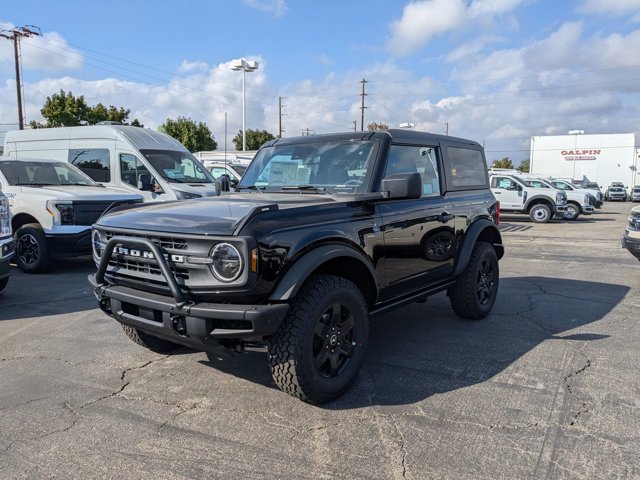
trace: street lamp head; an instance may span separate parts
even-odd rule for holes
[[[257,69],[259,65],[257,61],[247,61],[244,59],[237,59],[232,61],[231,69],[235,71],[240,71],[251,72]]]

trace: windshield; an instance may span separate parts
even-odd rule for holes
[[[141,150],[141,152],[160,176],[167,181],[171,183],[213,183],[215,179],[196,158],[188,152],[173,151],[167,150]]]
[[[0,170],[10,185],[17,186],[67,185],[96,186],[97,184],[92,179],[75,167],[65,162],[46,162],[34,160],[28,161],[16,160],[18,161],[6,161],[0,162]]]
[[[378,143],[374,141],[346,141],[311,142],[304,144],[287,145],[267,147],[260,150],[246,171],[239,185],[238,189],[253,187],[257,189],[269,191],[290,191],[296,189],[310,191],[327,191],[331,193],[344,193],[365,192],[373,171],[373,164],[378,148]]]

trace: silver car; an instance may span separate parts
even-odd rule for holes
[[[640,201],[640,185],[633,187],[632,192],[631,190],[630,198],[632,202],[636,202]]]

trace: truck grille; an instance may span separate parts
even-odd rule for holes
[[[109,262],[109,267],[127,270],[127,271],[140,273],[144,275],[161,276],[162,274],[160,269],[156,263],[148,263],[119,256],[115,257],[112,257]],[[189,278],[189,269],[176,267],[174,264],[169,263],[172,272],[177,279],[188,280]]]

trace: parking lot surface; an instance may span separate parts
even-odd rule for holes
[[[247,353],[231,358],[208,358],[206,354],[179,348],[170,355],[157,355],[129,341],[116,322],[98,311],[85,277],[96,269],[90,259],[71,260],[45,275],[25,275],[14,267],[8,288],[0,294],[0,461],[2,478],[341,478],[418,479],[573,478],[640,478],[640,315],[640,263],[618,244],[632,204],[607,202],[597,214],[574,221],[533,224],[523,216],[503,216],[501,226],[505,248],[498,299],[490,317],[478,322],[461,321],[453,313],[444,293],[372,321],[367,361],[354,386],[342,398],[321,407],[308,405],[279,391],[272,382],[265,353]]]

